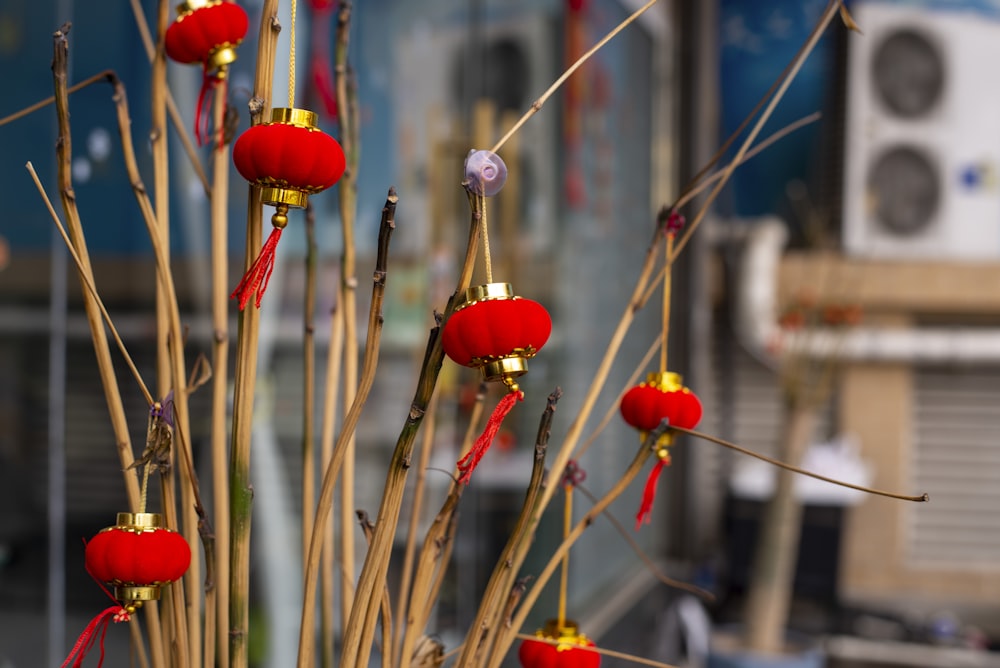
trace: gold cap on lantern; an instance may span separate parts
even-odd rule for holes
[[[658,388],[662,391],[669,392],[683,389],[683,383],[682,376],[678,373],[666,371],[660,372],[650,372],[647,376],[645,383],[646,385]]]
[[[179,16],[182,16],[200,8],[213,4],[216,0],[185,0],[185,1],[176,6],[176,11]]]
[[[164,526],[163,517],[160,513],[138,513],[122,512],[117,514],[116,523],[115,528],[138,531],[150,530],[163,527]]]

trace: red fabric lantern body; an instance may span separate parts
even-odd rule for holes
[[[178,16],[165,33],[165,51],[171,59],[184,64],[201,63],[209,71],[228,65],[236,60],[236,48],[242,41],[248,29],[249,21],[245,10],[234,2],[219,0],[190,0],[178,6]]]
[[[119,513],[116,525],[103,530],[87,542],[85,556],[87,570],[96,579],[114,587],[115,597],[128,609],[138,607],[142,601],[159,599],[160,587],[181,578],[187,570],[191,559],[191,550],[183,536],[162,526],[162,515],[150,513]]]
[[[240,136],[233,147],[233,158],[236,168],[246,180],[261,187],[261,203],[277,207],[271,221],[273,229],[257,257],[231,296],[239,299],[240,309],[244,308],[250,297],[256,293],[255,304],[259,307],[273,267],[274,255],[281,232],[287,223],[288,208],[304,208],[307,204],[308,196],[331,187],[340,179],[346,169],[346,159],[339,143],[318,128],[316,114],[307,110],[288,108],[274,108],[272,112],[271,121],[251,127]]]
[[[246,12],[235,2],[223,0],[188,0],[177,7],[178,16],[168,28],[164,38],[166,54],[174,61],[186,64],[200,63],[203,68],[203,80],[196,107],[195,120],[195,135],[199,145],[205,144],[208,136],[207,122],[204,110],[208,106],[209,94],[222,84],[224,94],[229,65],[237,59],[236,48],[243,39],[248,29],[249,21]],[[219,146],[223,143],[221,128],[215,128],[219,135]]]
[[[460,482],[469,483],[472,472],[491,444],[504,419],[516,402],[524,398],[515,379],[527,372],[527,360],[534,356],[547,341],[551,332],[551,319],[544,307],[534,301],[514,296],[512,285],[505,283],[490,283],[467,289],[463,302],[459,304],[446,323],[442,332],[442,347],[449,358],[461,365],[480,369],[486,381],[502,381],[509,391],[493,411],[483,431],[467,455],[458,462]]]
[[[602,655],[589,649],[596,646],[585,635],[578,633],[576,625],[568,621],[562,628],[554,621],[550,621],[544,629],[538,630],[535,634],[540,640],[524,640],[518,651],[519,660],[523,668],[599,668]],[[552,644],[544,640],[554,641],[559,644]]]
[[[659,426],[663,419],[667,419],[670,425],[692,430],[699,422],[702,416],[702,405],[696,395],[683,385],[680,375],[672,372],[655,372],[648,375],[646,382],[632,388],[624,395],[620,403],[620,411],[626,422],[640,431],[641,440],[645,440],[647,433]],[[657,482],[664,467],[670,463],[669,447],[673,442],[675,435],[668,430],[657,440],[656,447],[657,461],[647,478],[640,507],[636,517],[636,528],[649,521],[654,502]]]
[[[551,319],[545,308],[535,301],[514,296],[512,286],[506,283],[493,283],[469,288],[464,302],[457,308],[445,325],[442,335],[442,344],[445,352],[452,360],[461,365],[481,369],[485,380],[503,382],[510,387],[516,388],[515,378],[527,372],[527,362],[547,341],[551,332]]]
[[[666,417],[671,425],[689,429],[694,428],[702,417],[702,406],[696,395],[683,385],[681,377],[676,372],[649,373],[646,381],[630,389],[623,397],[620,403],[621,414],[627,423],[640,431],[643,439],[648,431],[653,431]],[[662,436],[657,445],[666,446],[672,442],[674,436],[668,432]]]

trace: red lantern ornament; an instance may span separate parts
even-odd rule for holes
[[[620,403],[620,411],[625,421],[640,431],[640,436],[643,441],[649,432],[657,428],[665,418],[670,425],[688,429],[695,428],[702,416],[702,404],[692,391],[683,385],[681,375],[670,372],[653,372],[648,375],[646,381],[630,389],[623,397]],[[649,523],[654,500],[658,478],[664,467],[670,464],[669,446],[673,443],[674,434],[668,430],[661,435],[656,443],[657,462],[647,478],[641,506],[636,518],[637,531],[643,522]]]
[[[518,652],[519,660],[523,668],[600,668],[601,655],[593,649],[596,645],[583,634],[579,633],[575,622],[565,621],[561,626],[557,620],[550,620],[544,628],[535,632],[537,640],[529,639],[522,642]]]
[[[459,461],[460,482],[469,483],[472,472],[491,444],[504,419],[516,402],[524,398],[515,379],[527,372],[527,361],[543,347],[551,334],[551,319],[545,308],[535,301],[515,296],[510,283],[489,283],[470,288],[445,324],[442,334],[442,345],[447,356],[460,365],[480,369],[486,381],[501,381],[508,389],[508,393],[499,403],[490,417],[484,430],[468,454]]]
[[[116,525],[103,529],[86,544],[85,555],[86,569],[94,579],[113,588],[113,594],[107,592],[117,603],[98,614],[83,631],[61,667],[79,668],[89,650],[98,642],[100,649],[99,667],[104,661],[104,639],[110,622],[125,622],[146,601],[160,599],[160,588],[182,577],[190,565],[191,551],[187,541],[179,534],[164,527],[162,515],[153,513],[118,513]]]
[[[277,207],[271,219],[273,229],[255,261],[247,271],[230,298],[238,298],[240,310],[244,308],[252,295],[256,294],[255,304],[259,308],[273,268],[276,247],[287,221],[288,208],[305,208],[309,195],[328,189],[341,178],[347,166],[340,143],[317,128],[315,112],[293,108],[274,108],[270,122],[252,126],[239,137],[233,148],[233,159],[238,171],[248,181],[260,187],[262,203]]]
[[[87,570],[96,580],[113,586],[115,599],[121,602],[131,612],[147,600],[159,600],[161,587],[182,577],[190,565],[191,551],[187,541],[178,533],[164,527],[162,515],[155,513],[118,513],[116,525],[101,531],[87,543],[85,557]]]
[[[178,16],[168,28],[164,37],[166,54],[174,61],[186,64],[200,63],[203,68],[203,81],[196,108],[195,133],[198,144],[203,145],[207,139],[207,122],[202,121],[209,94],[222,84],[224,96],[229,65],[237,59],[236,49],[243,39],[248,29],[249,21],[245,10],[234,2],[227,0],[187,0],[177,7]],[[215,128],[219,135],[222,144],[222,128]]]

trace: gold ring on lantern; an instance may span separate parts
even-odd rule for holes
[[[464,294],[456,307],[456,311],[482,301],[506,299],[514,299],[515,295],[511,283],[488,283],[467,288]]]
[[[176,6],[176,11],[179,16],[183,16],[196,10],[210,5],[211,4],[215,4],[220,0],[186,0],[186,1]]]
[[[650,372],[647,376],[646,380],[644,384],[648,386],[653,387],[665,392],[669,392],[681,390],[684,388],[681,375],[677,373],[668,371],[661,372]]]
[[[560,646],[568,645],[579,646],[585,646],[587,643],[587,637],[579,632],[578,624],[572,620],[563,620],[561,626],[558,620],[554,619],[549,619],[546,623],[544,628],[536,632],[536,636],[547,638],[558,642]]]

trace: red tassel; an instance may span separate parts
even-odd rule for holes
[[[282,227],[274,227],[261,249],[255,261],[243,276],[240,282],[229,298],[238,298],[240,311],[244,309],[251,296],[256,292],[255,307],[260,308],[262,297],[267,287],[274,265],[276,248],[282,232]]]
[[[459,479],[460,483],[468,484],[477,465],[491,445],[493,440],[500,428],[504,419],[511,410],[517,401],[523,400],[525,394],[521,391],[507,393],[500,401],[489,418],[483,432],[477,439],[468,453],[456,464],[461,475]]]
[[[203,80],[196,106],[196,112],[194,126],[196,141],[199,146],[204,146],[209,140],[209,127],[211,116],[212,100],[215,94],[220,94],[216,92],[216,87],[222,86],[221,94],[226,95],[225,78],[210,74],[207,68],[203,71]],[[219,147],[224,143],[222,128],[215,128],[219,135]]]
[[[80,668],[86,655],[93,647],[95,641],[99,641],[100,651],[100,656],[97,666],[99,668],[103,663],[105,653],[104,642],[108,626],[112,620],[117,623],[129,621],[130,617],[128,611],[120,605],[115,605],[104,610],[95,616],[80,635],[61,667],[66,668],[72,663],[71,668]]]
[[[666,460],[660,458],[651,470],[647,478],[640,508],[636,516],[636,530],[640,530],[642,523],[651,523],[651,514],[655,498],[658,479],[662,471],[666,464]]]

